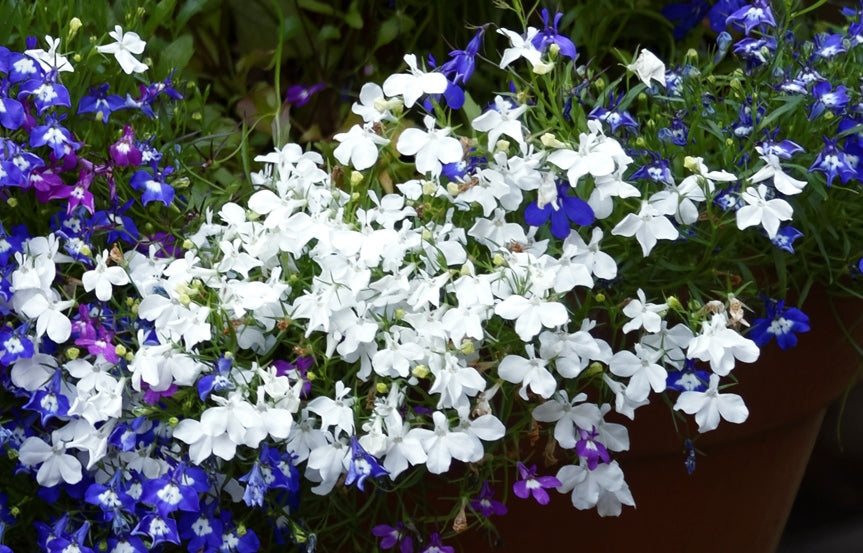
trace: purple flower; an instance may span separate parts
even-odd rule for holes
[[[471,501],[470,505],[474,510],[479,511],[482,516],[489,517],[493,514],[503,516],[507,511],[507,507],[501,502],[493,499],[493,491],[488,482],[489,481],[483,481],[479,497]]]
[[[750,4],[739,8],[726,18],[726,25],[734,25],[738,27],[742,26],[744,30],[745,34],[749,34],[754,27],[761,25],[775,27],[776,25],[768,0],[755,0]]]
[[[296,84],[289,87],[286,92],[286,101],[293,106],[300,107],[308,103],[313,95],[326,87],[326,82],[320,82],[307,87],[301,84]]]
[[[455,549],[451,546],[444,546],[441,541],[439,534],[437,532],[433,532],[429,538],[429,544],[423,549],[421,553],[455,553]]]
[[[400,553],[413,553],[413,539],[408,533],[407,529],[402,522],[397,522],[395,526],[390,526],[383,523],[372,528],[372,534],[377,537],[381,538],[379,545],[380,549],[390,549],[397,545],[399,546]]]
[[[525,209],[524,216],[525,222],[532,226],[542,226],[551,220],[551,232],[557,239],[564,239],[569,235],[572,223],[584,226],[592,224],[595,218],[592,208],[584,201],[577,197],[565,195],[569,187],[564,181],[557,185],[558,194],[557,201],[546,203],[541,209],[536,201],[530,203]]]
[[[354,435],[350,439],[351,449],[351,458],[350,463],[345,481],[345,485],[350,485],[356,482],[359,489],[364,492],[364,482],[367,477],[377,478],[384,475],[388,474],[388,471],[381,466],[377,459],[363,449]]]
[[[559,48],[559,54],[574,60],[577,56],[577,50],[572,40],[558,32],[558,24],[564,13],[557,12],[554,17],[552,25],[549,24],[549,11],[543,7],[541,12],[544,29],[535,35],[531,42],[536,49],[544,52],[551,44],[556,44]]]
[[[549,503],[550,499],[545,489],[561,486],[560,480],[553,476],[536,476],[536,465],[532,465],[529,469],[519,461],[517,467],[521,480],[516,481],[513,485],[513,491],[518,498],[526,499],[530,494],[540,505],[545,505]]]
[[[784,309],[784,300],[766,300],[766,306],[767,316],[754,321],[748,335],[759,347],[764,347],[774,336],[780,349],[784,350],[795,346],[797,342],[796,333],[808,332],[810,329],[808,316],[795,307]]]
[[[135,133],[131,126],[127,125],[124,128],[123,134],[120,139],[109,147],[109,152],[112,159],[117,166],[140,166],[142,163],[142,152],[137,146],[134,139]]]
[[[124,99],[118,95],[108,94],[109,84],[102,84],[98,89],[90,87],[89,94],[82,97],[79,103],[78,114],[85,113],[94,113],[97,120],[101,120],[106,125],[112,112],[128,107]]]
[[[600,462],[607,463],[611,462],[610,456],[605,446],[601,442],[594,440],[598,436],[595,427],[589,431],[579,428],[578,430],[580,438],[576,443],[576,453],[587,461],[588,470],[593,470],[598,466]]]

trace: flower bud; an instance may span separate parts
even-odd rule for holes
[[[446,186],[448,194],[455,196],[459,194],[460,190],[459,184],[451,181],[452,182],[448,182]]]
[[[475,344],[471,341],[465,341],[460,348],[461,353],[468,355],[475,353]]]
[[[424,365],[421,364],[416,366],[412,370],[412,375],[418,378],[423,379],[427,377],[429,373],[429,369]]]
[[[377,382],[375,386],[377,393],[382,394],[388,393],[389,387],[386,383],[382,382]]]
[[[674,296],[670,296],[665,300],[670,309],[675,310],[682,310],[683,307],[680,301]]]
[[[564,143],[557,139],[555,135],[551,133],[544,133],[540,138],[542,144],[547,147],[561,148],[566,147]]]
[[[497,141],[495,145],[495,151],[498,152],[506,152],[508,151],[510,146],[510,142],[506,140],[502,139]]]
[[[80,350],[76,347],[71,347],[66,349],[66,357],[70,360],[74,360],[78,358],[80,354]]]
[[[358,185],[363,181],[364,177],[362,173],[358,171],[353,171],[351,172],[350,181],[352,186],[356,186]]]
[[[585,372],[586,375],[592,375],[601,374],[603,371],[603,364],[597,361],[593,361],[587,368]]]
[[[69,30],[67,36],[67,42],[71,41],[76,35],[78,31],[83,25],[81,21],[78,17],[73,17],[69,22]]]
[[[604,302],[606,298],[605,294],[601,292],[597,292],[595,295],[595,300],[600,303]]]

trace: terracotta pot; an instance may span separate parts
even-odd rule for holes
[[[735,373],[741,384],[729,391],[743,395],[750,410],[750,418],[740,426],[723,421],[718,429],[697,438],[694,445],[699,451],[695,473],[687,474],[683,438],[699,436],[693,421],[677,435],[668,407],[658,402],[636,411],[636,421],[620,420],[630,427],[631,451],[617,455],[636,502],[636,508],[625,507],[621,517],[600,517],[593,511],[578,511],[571,505],[569,496],[552,492],[552,502],[546,506],[511,497],[508,514],[495,520],[500,536],[492,536],[483,530],[464,533],[449,540],[459,552],[519,552],[535,550],[617,552],[646,551],[709,553],[768,553],[776,550],[827,406],[850,387],[862,359],[848,341],[831,310],[827,294],[811,294],[804,309],[810,316],[812,332],[800,335],[797,348],[782,352],[771,342],[756,364],[738,364]],[[858,342],[863,343],[860,302],[836,299],[831,301]],[[554,475],[555,467],[540,472]]]

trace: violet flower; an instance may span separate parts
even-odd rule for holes
[[[302,84],[296,84],[289,87],[286,92],[286,101],[293,106],[298,107],[306,105],[314,94],[324,89],[326,86],[326,82],[320,82],[308,87]]]
[[[560,480],[553,476],[536,476],[536,464],[528,468],[522,463],[518,462],[517,467],[521,480],[516,481],[513,485],[513,491],[517,497],[524,499],[531,495],[539,504],[544,505],[548,504],[550,499],[546,489],[561,486]]]
[[[488,481],[484,481],[480,491],[479,497],[471,501],[471,507],[485,517],[489,517],[493,514],[498,515],[503,515],[507,513],[507,508],[505,504],[497,500],[493,499],[493,491]]]

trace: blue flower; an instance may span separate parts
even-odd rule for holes
[[[59,123],[65,118],[65,115],[57,116],[54,114],[49,114],[46,118],[45,125],[41,125],[34,127],[31,131],[29,145],[34,148],[47,145],[51,148],[55,159],[60,160],[65,156],[67,152],[77,150],[81,147],[81,143],[75,141],[70,131]]]
[[[688,2],[679,2],[669,4],[662,8],[661,12],[664,17],[670,21],[676,23],[673,29],[673,35],[676,40],[682,39],[692,28],[697,27],[710,9],[710,2],[707,0],[691,0]]]
[[[173,172],[173,167],[168,166],[164,170],[160,171],[154,168],[152,172],[145,170],[138,170],[133,176],[130,181],[130,186],[134,189],[142,192],[141,201],[145,205],[153,201],[161,201],[166,206],[170,205],[174,197],[174,189],[166,183],[167,176]]]
[[[64,417],[68,414],[68,410],[70,406],[69,398],[64,395],[61,390],[62,378],[62,371],[57,369],[49,384],[44,388],[39,389],[32,393],[30,400],[23,407],[39,413],[42,426],[46,427],[47,422],[54,417]]]
[[[793,242],[797,239],[803,236],[803,233],[797,229],[791,226],[785,226],[780,228],[776,235],[771,240],[772,243],[779,248],[794,254]]]
[[[822,33],[815,36],[815,47],[813,53],[813,57],[817,58],[828,59],[847,51],[843,43],[844,36],[841,34],[834,34]]]
[[[707,384],[709,380],[709,373],[708,371],[695,368],[694,360],[687,359],[682,369],[668,372],[666,380],[666,387],[671,390],[680,391],[703,391],[707,390]]]
[[[345,482],[346,485],[350,485],[356,482],[359,489],[364,492],[364,482],[367,477],[377,478],[384,475],[388,474],[388,471],[382,467],[375,457],[368,453],[364,449],[359,443],[355,436],[351,436],[351,458]]]
[[[711,29],[717,33],[725,32],[727,25],[727,18],[745,4],[743,0],[719,0],[709,9],[708,17]]]
[[[135,201],[131,199],[121,206],[114,205],[110,211],[106,210],[97,211],[94,213],[90,223],[92,228],[99,231],[107,231],[106,243],[110,243],[121,240],[134,245],[139,241],[139,233],[133,219],[125,214],[125,213]]]
[[[821,80],[816,83],[813,87],[812,94],[815,100],[811,108],[808,118],[810,121],[817,117],[826,109],[835,113],[844,110],[848,103],[849,99],[846,87],[840,85],[833,89],[829,81]]]
[[[775,27],[776,23],[769,4],[769,0],[756,0],[749,5],[742,6],[726,18],[726,25],[733,25],[738,28],[742,27],[747,36],[754,27],[761,25]]]
[[[555,202],[546,203],[541,209],[536,201],[530,203],[525,209],[524,216],[525,222],[532,226],[542,226],[551,219],[551,232],[557,239],[564,239],[569,236],[572,223],[583,226],[592,224],[595,218],[592,208],[584,201],[577,197],[565,195],[569,186],[565,183],[558,183],[557,188],[558,196]]]
[[[150,538],[152,547],[165,542],[181,545],[176,521],[171,518],[162,516],[155,512],[151,512],[144,515],[132,531],[132,535],[142,536]]]
[[[856,171],[851,162],[843,151],[837,147],[837,141],[823,137],[825,145],[812,164],[809,168],[809,172],[816,171],[824,173],[826,177],[827,185],[831,186],[834,179],[839,176],[843,184],[856,175]]]
[[[696,451],[693,445],[691,440],[687,439],[684,442],[684,446],[686,454],[685,464],[688,474],[692,474],[695,470],[696,466]]]
[[[747,69],[751,69],[768,62],[768,55],[772,55],[775,51],[777,47],[777,41],[772,37],[766,36],[759,38],[745,38],[735,43],[733,52],[743,59],[747,61]]]
[[[684,122],[680,119],[675,117],[671,122],[671,126],[662,128],[657,132],[657,136],[660,140],[672,143],[679,146],[686,146],[688,142],[688,129]]]
[[[200,378],[197,383],[198,394],[201,401],[205,401],[212,392],[216,392],[235,389],[235,385],[229,376],[232,365],[232,358],[223,354],[215,363],[215,373],[206,375]]]
[[[215,514],[216,502],[208,502],[199,513],[183,513],[180,518],[180,537],[187,542],[187,549],[191,552],[218,552],[222,542],[223,526],[222,521]]]
[[[34,356],[34,344],[26,334],[29,329],[29,324],[22,324],[15,328],[7,325],[0,329],[0,352],[2,352],[2,356],[0,356],[0,364],[7,367],[19,359],[28,358]]]
[[[564,13],[557,12],[554,17],[552,25],[549,24],[549,11],[543,7],[541,14],[544,26],[544,29],[535,35],[531,42],[536,49],[544,52],[551,44],[556,44],[559,48],[559,54],[574,60],[577,56],[577,50],[572,40],[558,32],[558,24]]]
[[[20,86],[19,93],[19,97],[24,96],[32,96],[34,104],[37,109],[37,114],[41,115],[44,111],[50,107],[60,106],[71,108],[70,96],[68,91],[65,86],[56,82],[56,71],[51,71],[50,73],[37,77],[29,79]]]
[[[485,30],[485,26],[479,28],[464,50],[454,50],[449,53],[450,59],[441,65],[441,70],[453,84],[465,84],[471,77],[475,69],[475,58],[478,53],[482,40],[483,35]]]
[[[404,524],[400,521],[394,526],[383,524],[374,526],[371,531],[374,536],[381,538],[379,545],[380,549],[389,549],[398,544],[400,553],[413,553],[413,540]]]
[[[96,118],[106,124],[108,123],[110,115],[115,111],[129,107],[124,99],[118,95],[108,94],[109,84],[102,84],[98,89],[90,87],[89,94],[83,96],[79,102],[77,114],[88,113],[94,113]]]
[[[777,343],[782,351],[796,345],[797,341],[796,333],[806,332],[810,330],[809,317],[797,308],[784,308],[784,300],[766,300],[767,317],[754,320],[748,336],[760,347],[764,347],[772,338],[776,338]]]

